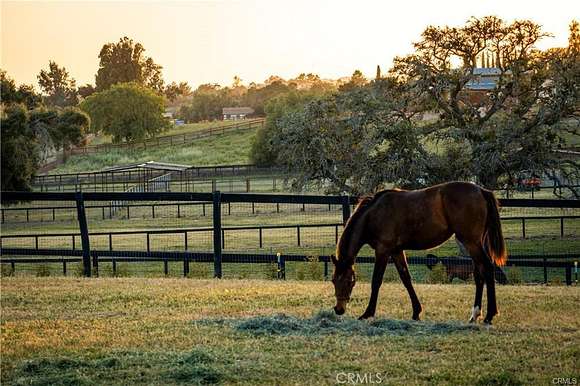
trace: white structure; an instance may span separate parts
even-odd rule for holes
[[[254,112],[253,108],[247,107],[225,107],[222,111],[224,121],[225,120],[231,120],[244,119],[249,115],[253,114]]]

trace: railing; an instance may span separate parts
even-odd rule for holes
[[[75,148],[71,150],[71,155],[80,154],[93,154],[118,149],[124,149],[128,148],[135,149],[143,149],[154,148],[164,146],[170,146],[187,144],[198,139],[220,134],[223,134],[235,131],[256,129],[258,127],[262,127],[264,123],[264,119],[260,118],[246,121],[241,121],[227,125],[222,125],[201,130],[180,134],[161,136],[140,142],[136,142],[113,144],[104,144]]]
[[[222,263],[228,262],[245,263],[261,263],[268,262],[276,264],[280,272],[284,272],[286,261],[305,261],[306,255],[299,253],[276,254],[264,252],[255,254],[239,253],[223,253],[224,249],[234,250],[236,245],[229,247],[228,240],[230,233],[238,238],[241,232],[253,232],[257,233],[256,249],[264,248],[263,237],[264,232],[283,229],[295,232],[294,247],[303,247],[302,232],[311,229],[331,228],[334,245],[339,238],[339,231],[350,215],[355,198],[343,196],[311,196],[207,193],[142,192],[128,193],[29,193],[3,192],[2,201],[74,201],[76,206],[61,206],[67,209],[76,209],[79,232],[31,233],[22,232],[1,236],[1,263],[10,265],[55,262],[62,262],[64,272],[68,263],[82,261],[84,274],[88,276],[98,271],[99,262],[163,262],[167,273],[167,264],[172,261],[184,261],[184,274],[188,275],[190,262],[213,262],[214,277],[222,277]],[[211,226],[137,230],[89,232],[86,210],[97,208],[105,209],[103,205],[85,205],[86,202],[122,202],[127,210],[132,207],[151,207],[151,217],[155,219],[155,207],[203,205],[203,215],[207,205],[212,219]],[[320,206],[340,209],[341,222],[331,222],[267,225],[222,225],[222,218],[234,203],[246,203],[253,209],[255,204],[270,204],[275,205],[292,204],[299,210],[306,210],[306,205],[318,205],[318,212],[308,212],[313,216],[321,216]],[[543,270],[544,281],[548,280],[548,269],[564,269],[567,284],[571,282],[574,259],[580,258],[580,249],[566,253],[541,251],[511,255],[507,264],[518,267],[535,267]],[[503,208],[527,208],[566,209],[575,210],[580,208],[580,201],[558,200],[524,200],[506,199],[500,201]],[[560,221],[561,237],[568,237],[564,227],[565,222],[571,221],[573,233],[577,229],[579,215],[523,216],[508,216],[503,218],[504,222],[516,221],[551,220]],[[169,250],[161,250],[151,246],[151,239],[156,235],[182,237],[181,246],[172,244]],[[136,248],[135,239],[130,239],[128,247],[117,249],[115,240],[125,235],[141,236],[146,244],[143,248]],[[195,233],[206,233],[212,240],[207,250],[191,251],[200,244],[190,244]],[[45,248],[41,246],[46,240],[70,238],[73,248],[64,247],[56,241],[53,248]],[[27,239],[35,241],[33,247],[5,246],[11,239]],[[92,248],[90,243],[96,236],[108,238],[108,248]],[[410,256],[410,264],[429,264],[433,259],[429,257]],[[318,254],[318,260],[324,262],[325,272],[328,273],[328,254]],[[372,262],[373,258],[361,256],[359,262]],[[443,257],[442,262],[460,261]],[[33,259],[13,256],[42,256]],[[150,204],[157,201],[169,201],[172,203]],[[132,200],[143,203],[128,205]],[[576,240],[578,235],[574,233],[572,237]],[[56,259],[48,256],[62,256]],[[573,246],[578,245],[575,240]]]
[[[32,186],[34,190],[43,192],[56,191],[90,191],[99,192],[118,191],[119,187],[126,186],[121,191],[125,191],[127,185],[143,182],[152,178],[168,173],[170,171],[135,167],[135,170],[106,171],[41,175],[34,178]],[[278,168],[260,167],[253,165],[224,165],[220,166],[211,166],[193,167],[180,171],[172,171],[172,180],[184,187],[196,183],[211,181],[218,182],[220,178],[242,176],[247,177],[243,180],[252,180],[251,176],[269,176],[273,180],[279,180],[284,178],[284,171]]]

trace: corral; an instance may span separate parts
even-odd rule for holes
[[[86,274],[91,266],[102,275],[193,275],[208,277],[329,278],[328,255],[332,253],[345,222],[357,199],[343,196],[288,195],[156,192],[110,193],[5,193],[2,200],[23,200],[28,202],[3,208],[2,260],[5,271],[10,274],[27,272],[40,275],[78,272],[84,269],[73,268],[82,260]],[[580,213],[578,200],[532,200],[502,199],[502,219],[510,256],[506,270],[512,282],[550,282],[571,284],[577,274],[573,265],[578,260]],[[432,262],[423,251],[410,253],[415,278],[420,281],[428,281],[430,275],[425,265]],[[471,260],[461,257],[454,241],[449,241],[434,252],[439,256],[469,266]],[[364,248],[359,263],[371,263],[373,259],[371,249]],[[371,264],[362,264],[361,275],[363,280],[368,279]]]

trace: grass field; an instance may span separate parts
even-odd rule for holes
[[[108,167],[139,162],[154,161],[199,166],[233,164],[249,164],[249,150],[256,132],[241,130],[199,139],[194,144],[178,145],[170,147],[162,147],[151,149],[117,149],[95,154],[70,156],[66,163],[50,171],[50,174],[96,171]]]
[[[417,285],[417,291],[425,310],[422,322],[409,322],[410,305],[402,285],[385,283],[382,287],[376,321],[358,322],[351,318],[363,312],[368,297],[369,284],[357,284],[347,317],[339,319],[328,312],[334,303],[332,286],[329,282],[264,281],[260,280],[116,279],[28,278],[2,278],[1,318],[2,384],[19,385],[91,384],[114,385],[140,384],[155,385],[220,383],[271,384],[336,384],[350,373],[380,375],[382,384],[412,384],[497,385],[552,384],[552,378],[579,378],[580,344],[580,289],[576,287],[551,287],[503,286],[498,288],[499,315],[491,329],[466,325],[474,290],[470,285]]]
[[[193,123],[176,126],[177,125],[172,125],[165,131],[164,131],[158,135],[162,136],[173,135],[196,132],[210,128],[220,127],[233,124],[232,122],[216,121],[206,122]],[[112,143],[112,136],[104,134],[100,134],[95,136],[93,140],[90,143],[90,145],[98,145],[103,144]]]

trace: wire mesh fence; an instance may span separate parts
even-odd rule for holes
[[[3,193],[2,256],[2,274],[65,275],[83,275],[87,261],[98,276],[170,276],[242,278],[282,278],[302,280],[327,279],[333,270],[327,256],[333,253],[346,220],[353,209],[355,199],[341,196],[305,196],[207,193],[173,193],[162,190],[158,192],[109,193],[32,193],[19,196],[27,201],[9,205],[5,201],[18,193]],[[501,212],[504,235],[510,256],[508,264],[496,278],[499,282],[542,282],[571,283],[577,274],[573,265],[580,256],[580,206],[578,201],[552,200],[504,200]],[[418,282],[472,281],[472,264],[452,238],[434,251],[410,251],[408,255],[412,274]],[[369,246],[359,252],[358,277],[362,280],[371,280],[374,251]],[[79,201],[86,221],[87,242],[83,242],[83,233],[79,218]],[[386,280],[398,280],[397,272],[387,270]]]

